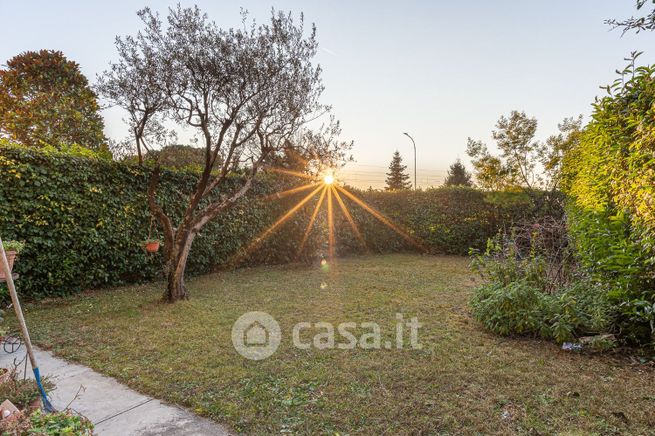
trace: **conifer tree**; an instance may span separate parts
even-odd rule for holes
[[[402,158],[399,152],[396,151],[389,166],[389,171],[387,174],[386,183],[387,185],[385,189],[389,191],[393,191],[410,189],[411,187],[410,177],[406,172],[406,165],[402,165]]]
[[[448,175],[444,183],[444,186],[465,186],[470,187],[472,186],[471,175],[466,169],[459,159],[451,165],[448,171]]]

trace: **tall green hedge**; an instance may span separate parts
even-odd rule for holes
[[[26,246],[14,269],[21,275],[19,288],[25,295],[35,298],[64,295],[86,289],[152,280],[162,275],[161,255],[147,255],[140,244],[148,236],[151,219],[146,204],[147,168],[66,153],[17,147],[5,142],[0,144],[0,234],[4,240],[25,240]],[[523,194],[504,193],[491,195],[469,188],[449,188],[424,191],[395,193],[354,191],[356,195],[386,215],[421,242],[430,253],[466,254],[470,246],[480,248],[498,229],[522,218],[532,207],[531,199]],[[253,239],[307,193],[301,193],[275,200],[265,199],[267,195],[285,190],[300,183],[288,177],[265,175],[258,178],[248,196],[236,206],[206,226],[194,242],[188,265],[188,274],[209,272],[232,264],[235,258],[241,259],[240,264],[282,263],[295,260],[298,245],[304,233],[316,200],[309,203],[247,257],[236,257]],[[342,197],[363,234],[369,252],[389,252],[416,249],[347,198]],[[193,173],[163,171],[157,199],[170,214],[180,216],[197,177]],[[341,255],[364,252],[364,248],[354,236],[335,201],[337,252]],[[318,218],[302,258],[310,259],[327,252],[325,206]],[[240,181],[235,176],[224,189]]]
[[[29,296],[40,297],[70,294],[83,289],[144,281],[158,277],[162,269],[161,255],[146,255],[141,242],[148,237],[151,220],[146,201],[148,169],[104,160],[9,146],[0,146],[0,233],[4,240],[25,240],[26,246],[14,268],[20,275],[20,289]],[[292,181],[278,177],[260,178],[246,199],[223,216],[206,226],[194,243],[188,266],[189,274],[207,272],[230,261],[241,247],[259,233],[290,204],[289,200],[268,201],[256,200],[269,194],[290,187]],[[196,180],[194,174],[163,171],[157,199],[168,212],[178,216],[183,212],[186,193],[191,191]],[[290,223],[252,254],[250,262],[285,262],[292,259],[291,238],[286,233],[294,226]],[[150,236],[157,236],[156,222]],[[302,212],[297,219],[305,218]]]
[[[471,188],[461,187],[444,187],[418,191],[385,192],[377,191],[356,192],[371,206],[382,212],[419,242],[428,253],[466,255],[470,248],[484,248],[487,240],[495,235],[503,227],[509,228],[513,223],[545,214],[561,216],[563,212],[561,208],[562,199],[560,195],[555,195],[546,201],[548,207],[536,208],[533,199],[524,192],[502,192],[490,193]],[[369,250],[376,252],[391,252],[416,248],[360,207],[353,207],[353,216],[365,237]],[[360,251],[361,245],[348,230],[348,222],[340,222],[338,227],[345,229],[343,238],[337,235],[341,252]]]
[[[650,341],[655,345],[655,276],[653,272],[655,259],[655,66],[633,68],[632,64],[624,71],[624,75],[608,88],[609,94],[596,101],[591,120],[585,129],[579,143],[566,153],[564,161],[564,189],[572,200],[568,206],[569,226],[583,265],[611,289],[610,294],[620,313],[619,328],[639,342]]]

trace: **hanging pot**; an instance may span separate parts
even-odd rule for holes
[[[159,251],[160,243],[159,241],[149,241],[145,243],[145,248],[148,253],[155,253]]]
[[[16,251],[6,251],[6,256],[8,261],[9,267],[10,272],[11,272],[17,253]],[[3,269],[1,267],[0,269],[0,279],[6,279],[6,276]]]

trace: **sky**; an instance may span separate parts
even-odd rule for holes
[[[628,34],[622,37],[620,30],[612,31],[603,20],[636,15],[634,0],[565,0],[375,1],[199,0],[179,2],[185,7],[195,3],[222,27],[240,26],[240,7],[247,9],[258,22],[269,18],[271,8],[305,14],[305,21],[316,23],[320,48],[316,60],[322,66],[325,88],[322,101],[333,106],[333,113],[342,123],[344,140],[354,140],[354,163],[346,165],[340,176],[345,182],[362,187],[381,187],[393,152],[398,149],[412,174],[414,157],[411,141],[402,132],[408,132],[416,140],[419,187],[440,185],[448,168],[458,157],[471,169],[465,148],[468,136],[492,144],[491,132],[498,118],[516,108],[539,120],[537,138],[543,140],[557,131],[557,125],[563,118],[583,114],[588,121],[594,97],[603,93],[598,87],[612,82],[632,50],[644,51],[640,63],[655,63],[655,33]],[[142,26],[135,12],[144,5],[163,14],[177,1],[30,1],[0,0],[0,63],[4,65],[7,59],[25,50],[56,49],[78,63],[91,82],[117,57],[114,36],[133,34]],[[104,112],[107,136],[118,141],[127,132],[117,109]]]

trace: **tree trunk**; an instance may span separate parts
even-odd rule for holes
[[[168,283],[165,298],[167,302],[172,303],[181,300],[189,298],[188,292],[184,282],[184,273],[179,273],[177,269],[174,269],[168,273]]]
[[[184,281],[184,276],[188,257],[194,237],[193,233],[186,235],[186,240],[182,241],[172,247],[169,254],[168,271],[168,281],[166,293],[164,297],[166,301],[170,303],[189,298],[189,294]]]

